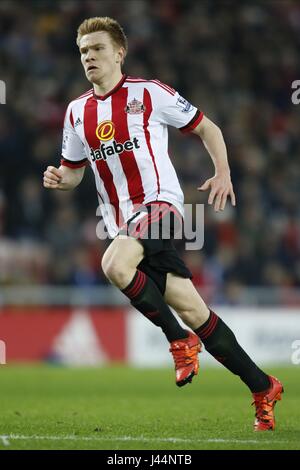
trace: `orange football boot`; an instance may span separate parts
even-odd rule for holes
[[[201,352],[201,347],[202,345],[198,336],[195,334],[189,331],[189,337],[181,339],[172,341],[169,351],[172,353],[175,364],[176,376],[176,385],[180,387],[184,385],[189,382],[192,382],[193,375],[197,375],[199,367],[198,353]]]
[[[269,389],[264,392],[253,393],[254,402],[251,404],[256,406],[256,412],[254,426],[254,431],[258,431],[275,430],[275,423],[274,408],[277,401],[281,400],[281,395],[284,391],[283,386],[279,380],[272,376],[268,376],[271,384]]]

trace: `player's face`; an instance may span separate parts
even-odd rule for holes
[[[107,32],[101,31],[103,32],[96,32],[84,35],[80,41],[80,45],[81,61],[83,65],[87,79],[92,83],[96,83],[100,82],[105,78],[113,75],[116,70],[120,69],[123,53],[123,49],[115,46],[110,36]]]

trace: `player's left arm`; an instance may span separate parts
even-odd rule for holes
[[[192,132],[201,138],[215,166],[215,175],[204,182],[206,183],[196,189],[203,191],[210,190],[208,201],[209,204],[214,204],[215,211],[224,210],[228,196],[235,207],[236,201],[231,180],[230,170],[228,162],[226,146],[220,128],[205,116],[203,116],[202,120]]]

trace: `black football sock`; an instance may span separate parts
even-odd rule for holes
[[[132,305],[151,321],[154,324],[162,329],[166,336],[169,342],[188,337],[187,331],[181,327],[177,320],[164,300],[162,295],[154,281],[143,272],[139,270],[137,270],[130,284],[122,291],[130,300]]]
[[[239,376],[244,383],[248,386],[252,393],[264,391],[268,389],[270,385],[268,376],[260,369],[255,364],[241,347],[238,343],[235,336],[229,327],[210,309],[210,315],[208,319],[202,326],[195,330],[195,332],[204,344],[207,351],[218,361],[233,373]]]

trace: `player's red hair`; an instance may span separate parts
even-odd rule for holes
[[[82,37],[87,34],[100,31],[104,31],[108,33],[114,43],[118,47],[122,47],[125,52],[124,57],[126,56],[128,49],[128,45],[127,38],[121,26],[115,19],[108,17],[93,17],[84,20],[80,25],[77,31],[77,45],[80,46],[80,41]]]

